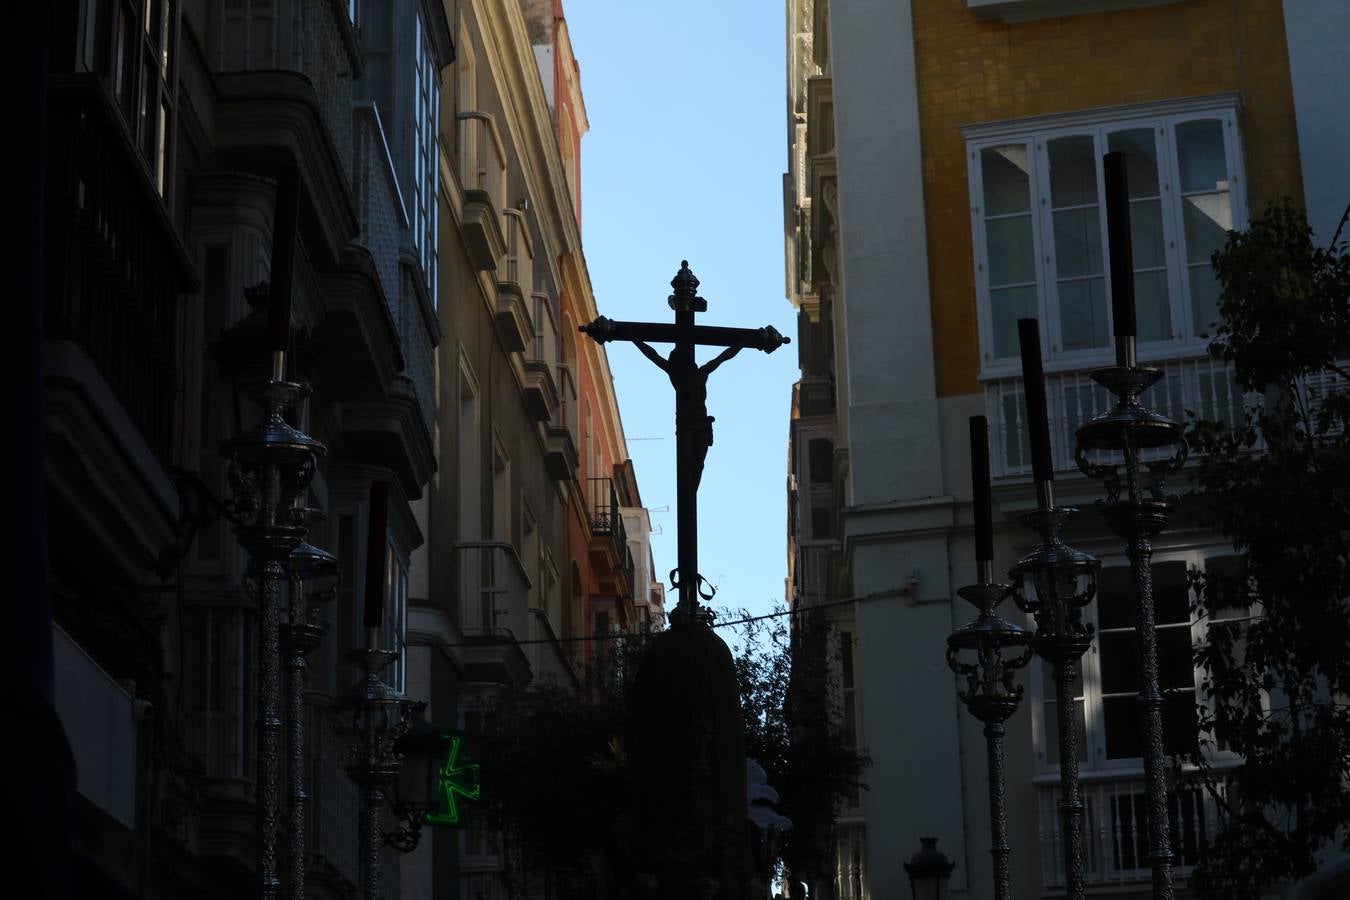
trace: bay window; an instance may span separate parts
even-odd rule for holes
[[[994,378],[1017,370],[1016,319],[1040,317],[1050,369],[1085,368],[1111,358],[1112,339],[1101,156],[1112,150],[1126,154],[1140,351],[1144,358],[1199,349],[1215,331],[1218,292],[1209,258],[1245,213],[1235,97],[1219,97],[1077,113],[966,127],[982,372]]]
[[[1143,732],[1139,693],[1133,582],[1126,560],[1104,560],[1095,600],[1085,610],[1084,619],[1097,627],[1093,645],[1082,658],[1074,689],[1078,738],[1078,758],[1085,808],[1085,876],[1090,884],[1148,879],[1148,808],[1142,758]],[[1193,618],[1188,569],[1229,570],[1242,562],[1227,548],[1210,551],[1160,552],[1152,567],[1165,753],[1184,758],[1200,746],[1197,688],[1204,674],[1194,667],[1194,646],[1206,640],[1209,627],[1220,620]],[[1038,659],[1034,664],[1041,671],[1032,698],[1042,871],[1046,886],[1061,886],[1063,874],[1059,810],[1057,709],[1051,667]],[[1187,872],[1217,828],[1218,812],[1214,800],[1197,786],[1179,781],[1168,792],[1170,836],[1179,874]],[[1207,745],[1206,756],[1220,769],[1239,760],[1220,742]],[[1247,618],[1248,610],[1224,610],[1223,622]]]
[[[1093,646],[1083,658],[1075,685],[1079,738],[1079,764],[1083,769],[1141,769],[1143,738],[1138,702],[1139,688],[1135,619],[1135,596],[1130,567],[1125,560],[1105,561],[1099,577],[1097,595],[1083,617],[1097,628]],[[1152,566],[1160,687],[1163,698],[1164,750],[1169,754],[1186,755],[1198,747],[1197,688],[1201,678],[1193,663],[1193,647],[1204,640],[1209,622],[1192,618],[1193,597],[1186,574],[1190,568],[1226,569],[1240,558],[1225,554],[1192,552],[1160,554]],[[1058,749],[1056,699],[1050,666],[1038,661],[1041,672],[1037,712],[1037,757],[1043,772],[1057,771]]]

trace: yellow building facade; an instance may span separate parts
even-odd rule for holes
[[[1016,519],[1034,506],[1015,320],[1039,319],[1059,501],[1082,508],[1069,540],[1103,561],[1103,584],[1085,617],[1099,628],[1077,692],[1090,893],[1147,897],[1143,774],[1133,689],[1120,681],[1134,629],[1115,614],[1127,599],[1124,550],[1091,510],[1102,491],[1073,465],[1073,431],[1108,400],[1088,374],[1113,359],[1101,155],[1114,150],[1127,154],[1141,359],[1165,372],[1147,400],[1174,419],[1239,417],[1245,398],[1207,348],[1217,321],[1217,287],[1208,260],[1230,231],[1282,196],[1304,204],[1317,238],[1329,241],[1350,195],[1350,179],[1339,162],[1350,135],[1336,92],[1350,77],[1336,43],[1350,37],[1350,6],[1333,0],[913,0],[883,4],[849,0],[787,0],[789,170],[785,178],[786,294],[799,312],[801,382],[794,387],[789,464],[789,602],[800,609],[826,603],[837,641],[838,711],[872,761],[865,790],[842,804],[833,852],[790,878],[811,892],[851,900],[911,896],[902,865],[931,834],[954,864],[951,897],[993,897],[983,727],[962,708],[943,655],[946,636],[975,615],[955,590],[976,580],[966,420],[982,413],[990,423],[997,574],[1007,570],[1036,540]],[[1046,669],[1034,660],[1021,679],[1027,690],[1007,736],[1008,806],[1014,897],[1052,896],[1064,890],[1053,694]],[[1187,570],[1221,564],[1235,551],[1218,536],[1178,522],[1158,540],[1154,571],[1160,602],[1176,610],[1158,628],[1176,663],[1162,688],[1176,708],[1165,724],[1171,753],[1183,753],[1199,740],[1192,711],[1203,675],[1183,662],[1206,626],[1188,618]],[[1178,789],[1171,800],[1178,885],[1219,826],[1212,798]],[[1215,752],[1218,768],[1240,760]]]

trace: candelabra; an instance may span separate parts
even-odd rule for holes
[[[1078,769],[1078,732],[1074,685],[1078,675],[1078,661],[1091,645],[1093,628],[1082,619],[1082,609],[1094,598],[1099,562],[1094,557],[1065,545],[1059,534],[1077,509],[1053,506],[1053,497],[1045,497],[1040,508],[1018,518],[1020,522],[1038,533],[1041,543],[1009,571],[1014,581],[1013,595],[1018,608],[1035,617],[1036,629],[1032,642],[1035,653],[1052,666],[1057,720],[1066,892],[1070,900],[1082,900],[1084,895],[1083,868],[1083,812]]]
[[[996,900],[1007,900],[1010,896],[1003,742],[1006,721],[1017,709],[1024,689],[1013,682],[1016,671],[1026,665],[1031,657],[1030,632],[996,615],[994,610],[1010,591],[1008,585],[981,582],[958,589],[958,594],[976,606],[978,615],[976,619],[958,629],[948,637],[947,661],[952,670],[966,679],[966,688],[958,695],[972,715],[984,724],[988,758],[993,868]],[[974,657],[974,662],[965,661],[963,654]],[[1004,655],[1009,651],[1020,651],[1011,657]]]
[[[314,477],[318,458],[327,452],[322,444],[287,423],[286,412],[295,406],[303,388],[286,379],[286,353],[289,342],[291,290],[301,187],[299,167],[285,164],[278,173],[271,279],[268,284],[270,377],[258,390],[263,417],[259,425],[223,443],[222,453],[228,459],[237,537],[250,556],[250,572],[259,604],[257,768],[256,791],[258,829],[260,897],[275,900],[280,892],[277,864],[281,731],[280,708],[280,596],[292,553],[308,532],[303,520],[294,518],[292,507]]]
[[[1189,450],[1180,425],[1142,404],[1139,397],[1163,376],[1159,369],[1138,365],[1125,163],[1124,154],[1110,152],[1104,159],[1107,218],[1117,365],[1092,372],[1092,378],[1117,398],[1113,408],[1078,427],[1075,457],[1078,467],[1086,476],[1104,479],[1107,496],[1102,508],[1109,527],[1125,542],[1136,600],[1136,640],[1143,725],[1143,746],[1153,891],[1154,900],[1171,900],[1173,895],[1162,716],[1151,565],[1152,539],[1168,525],[1173,503],[1162,494],[1166,476],[1183,466]],[[1143,483],[1141,454],[1151,451],[1159,455],[1147,465],[1150,481]]]
[[[299,395],[300,385],[283,381],[277,370],[284,370],[284,354],[275,354],[283,359],[274,366],[274,376],[261,391],[266,413],[263,423],[224,445],[230,459],[229,476],[239,518],[236,533],[250,557],[250,567],[259,605],[258,739],[256,796],[258,809],[260,895],[267,900],[277,897],[280,889],[277,866],[281,735],[280,702],[280,613],[282,584],[287,580],[291,554],[305,536],[308,527],[295,521],[290,508],[314,476],[317,458],[326,451],[321,444],[286,423],[285,412]]]
[[[976,607],[979,616],[947,637],[947,661],[952,670],[966,679],[966,689],[957,694],[974,717],[984,723],[988,762],[994,883],[996,900],[1009,900],[1010,893],[1003,741],[1006,721],[1018,707],[1024,689],[1013,682],[1015,673],[1031,660],[1031,632],[996,615],[994,610],[1012,590],[1007,585],[992,583],[992,526],[986,417],[978,416],[970,419],[970,434],[978,583],[959,589],[958,594]]]
[[[1079,660],[1091,645],[1093,628],[1083,620],[1083,608],[1094,598],[1100,563],[1094,557],[1065,545],[1059,534],[1077,509],[1055,506],[1048,422],[1037,320],[1024,318],[1018,322],[1035,485],[1039,507],[1018,518],[1021,523],[1037,533],[1041,543],[1010,570],[1016,606],[1035,618],[1036,628],[1031,647],[1052,666],[1056,695],[1066,891],[1069,900],[1081,900],[1084,896],[1083,851],[1083,809],[1077,764],[1078,742],[1074,689]]]
[[[307,655],[319,644],[327,629],[327,623],[319,621],[319,603],[335,596],[340,575],[336,558],[331,554],[302,541],[290,554],[290,605],[283,638],[287,651],[290,808],[289,888],[291,900],[305,900],[306,822],[305,715],[303,694],[307,669]],[[295,519],[302,522],[311,517],[315,510],[297,509],[292,511]],[[316,585],[312,594],[306,594],[306,584]]]
[[[350,752],[346,771],[361,790],[361,816],[359,834],[362,866],[362,895],[365,900],[379,900],[381,879],[380,857],[385,842],[380,823],[380,814],[386,791],[397,777],[401,760],[395,744],[408,728],[411,702],[382,679],[379,674],[399,655],[394,651],[368,647],[350,652],[347,656],[364,674],[349,696],[350,722],[339,722],[339,731],[348,743]]]

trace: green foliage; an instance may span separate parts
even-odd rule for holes
[[[630,688],[648,638],[634,635],[609,643],[582,690],[545,682],[494,708],[473,747],[481,766],[482,800],[490,825],[503,829],[519,852],[528,878],[547,896],[559,898],[613,896],[617,871],[628,850],[623,788],[626,760],[623,743]],[[851,748],[829,711],[831,676],[829,632],[818,611],[812,619],[799,621],[793,635],[785,615],[739,625],[732,644],[746,732],[746,755],[759,761],[782,798],[779,811],[794,821],[794,830],[777,843],[774,864],[784,859],[798,872],[823,864],[841,797],[856,786],[867,758]]]
[[[829,628],[820,609],[788,617],[783,615],[738,626],[738,642],[743,648],[735,657],[746,729],[747,756],[758,760],[781,797],[780,811],[795,823],[793,829],[778,841],[775,863],[784,862],[792,872],[805,876],[815,875],[828,865],[833,829],[843,797],[862,786],[859,779],[870,758],[853,747],[834,708],[838,697],[838,634]]]
[[[611,881],[623,811],[622,772],[624,761],[623,742],[630,674],[648,638],[643,635],[621,637],[600,650],[582,689],[550,682],[535,683],[526,691],[495,706],[486,718],[484,730],[475,742],[489,826],[502,830],[519,855],[526,877],[536,882],[545,896],[560,898],[595,896],[596,887]]]
[[[1192,572],[1199,616],[1211,619],[1207,642],[1195,650],[1203,674],[1200,724],[1208,749],[1218,745],[1240,754],[1244,763],[1233,773],[1215,771],[1202,751],[1192,756],[1220,809],[1222,828],[1188,882],[1199,897],[1256,900],[1272,885],[1312,873],[1317,852],[1335,841],[1350,849],[1350,527],[1350,391],[1309,390],[1307,378],[1340,377],[1350,335],[1350,259],[1343,250],[1314,248],[1303,214],[1287,201],[1270,207],[1245,233],[1233,233],[1212,261],[1223,288],[1219,306],[1225,322],[1211,349],[1234,366],[1238,383],[1265,398],[1238,423],[1195,422],[1188,436],[1198,457],[1190,499],[1201,524],[1222,534],[1246,557],[1241,570]]]

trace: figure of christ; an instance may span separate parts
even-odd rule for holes
[[[736,355],[745,345],[739,344],[730,346],[701,367],[696,364],[693,344],[683,343],[676,344],[668,358],[663,357],[645,342],[638,340],[634,344],[644,355],[667,374],[676,393],[677,409],[676,421],[677,435],[688,430],[690,451],[694,465],[692,469],[694,491],[698,489],[708,449],[713,443],[713,417],[706,413],[707,377],[722,364]]]

